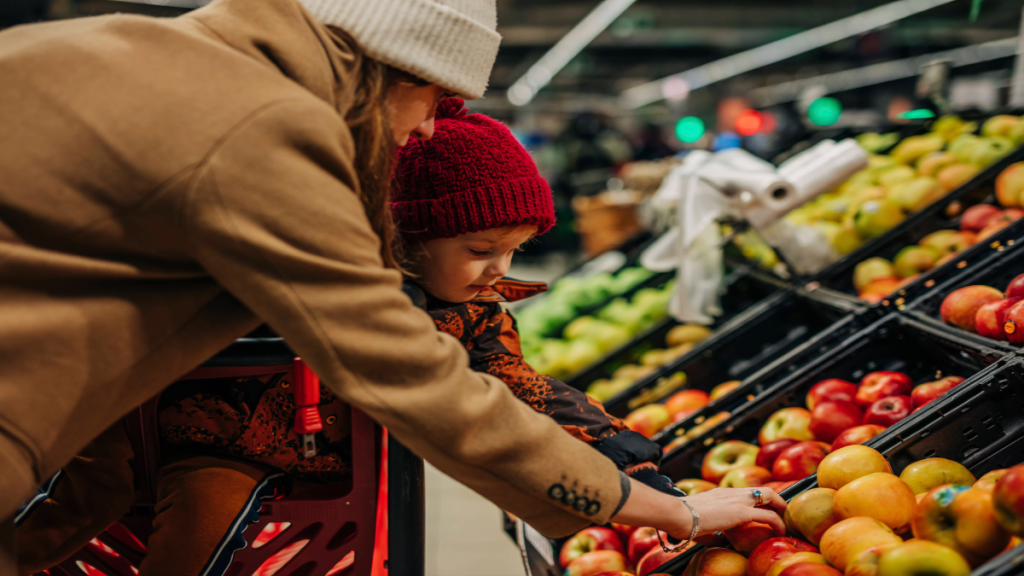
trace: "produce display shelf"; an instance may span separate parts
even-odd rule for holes
[[[576,310],[575,315],[569,320],[555,327],[544,335],[545,338],[561,338],[566,327],[574,320],[582,316],[593,315],[608,305],[614,300],[621,298],[629,300],[639,291],[646,288],[660,288],[675,277],[675,271],[658,272],[624,292],[610,295],[595,304]]]
[[[642,354],[652,349],[665,348],[665,338],[668,332],[680,323],[668,316],[635,336],[630,341],[609,353],[600,361],[566,379],[566,383],[575,388],[582,390],[598,379],[610,377],[615,370],[626,364],[637,362]],[[725,289],[721,302],[723,313],[710,328],[718,330],[732,318],[760,302],[772,294],[784,288],[783,284],[772,278],[759,273],[753,273],[747,265],[727,266],[728,272],[723,282]]]
[[[604,404],[612,415],[623,416],[639,406],[630,401],[655,386],[660,379],[678,372],[686,373],[686,388],[709,392],[716,386],[728,381],[743,380],[803,344],[824,339],[834,339],[851,334],[863,326],[863,321],[857,312],[817,298],[805,292],[796,290],[783,290],[770,296],[758,304],[737,315],[687,354],[661,368],[636,384],[628,394],[622,395]],[[728,395],[702,409],[714,414],[729,397]]]
[[[894,473],[898,475],[911,463],[927,458],[940,457],[964,464],[977,478],[990,471],[1024,463],[1024,359],[1011,355],[1001,359],[925,407],[915,417],[907,418],[865,443],[882,453],[889,461]],[[1017,546],[974,570],[970,576],[1001,576],[1018,575],[1024,567],[1024,546]],[[663,565],[658,571],[676,576],[682,574],[691,559],[703,547],[697,546]],[[812,475],[796,483],[782,494],[788,500],[805,491],[817,487],[816,475]]]
[[[989,243],[990,250],[985,258],[966,265],[943,283],[935,285],[931,290],[910,302],[900,308],[901,312],[922,322],[963,338],[971,340],[983,345],[1010,352],[1020,352],[1022,348],[1008,342],[991,339],[943,323],[940,314],[941,305],[946,296],[957,289],[972,285],[987,285],[1003,291],[1014,277],[1024,273],[1024,218],[1005,230],[1006,234]]]
[[[727,440],[755,443],[763,423],[777,410],[792,406],[805,407],[805,395],[815,383],[828,378],[838,378],[858,383],[866,373],[884,370],[904,371],[917,384],[945,376],[973,377],[1008,354],[899,314],[892,314],[841,341],[827,341],[798,349],[750,378],[742,387],[719,401],[718,406],[704,413],[730,412],[730,417],[689,441],[669,451],[661,463],[661,471],[672,479],[699,478],[703,458],[713,446]],[[664,444],[671,442],[674,432],[655,439]],[[920,413],[907,417],[908,421],[918,421],[923,417]],[[683,421],[679,429],[686,427],[687,421]]]
[[[967,183],[924,209],[910,216],[900,224],[819,272],[803,281],[819,289],[829,291],[838,296],[861,302],[854,291],[853,276],[857,264],[871,257],[881,257],[891,261],[899,251],[908,246],[915,245],[928,234],[945,229],[959,229],[959,216],[968,208],[980,203],[995,204],[994,185],[996,177],[1010,164],[1024,160],[1024,146],[980,172]],[[906,301],[928,290],[928,286],[956,275],[963,261],[969,262],[984,256],[988,251],[987,246],[991,241],[1005,236],[1005,232],[974,245],[952,261],[922,274],[892,297],[869,307],[881,310],[879,316],[895,308],[894,301],[901,298]]]

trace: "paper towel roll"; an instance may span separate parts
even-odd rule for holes
[[[787,177],[795,171],[810,162],[812,162],[819,156],[823,154],[836,145],[835,141],[830,139],[826,139],[802,152],[795,155],[786,161],[780,164],[777,171],[781,176]]]
[[[815,156],[813,160],[800,165],[789,173],[786,178],[793,186],[803,204],[824,192],[843,182],[855,173],[868,165],[868,154],[852,139],[846,139],[830,147],[822,153]]]

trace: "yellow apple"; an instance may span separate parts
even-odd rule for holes
[[[887,544],[902,544],[903,540],[884,524],[872,518],[864,517],[855,517],[838,522],[826,531],[821,540],[821,552],[828,562],[843,572],[849,563],[861,553],[871,547]]]
[[[838,490],[850,482],[866,475],[876,473],[892,473],[891,467],[883,455],[876,450],[862,445],[849,445],[836,450],[828,455],[819,463],[817,472],[819,486]]]
[[[929,458],[912,463],[905,468],[900,475],[900,479],[904,481],[913,491],[914,495],[925,493],[938,486],[948,484],[973,485],[977,480],[966,467],[954,461],[942,458]]]
[[[869,517],[880,521],[893,530],[898,530],[910,524],[914,513],[916,498],[909,486],[891,473],[873,473],[851,481],[836,492],[833,505],[837,517],[844,519],[856,517]]]

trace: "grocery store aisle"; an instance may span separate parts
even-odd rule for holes
[[[430,465],[426,463],[426,576],[523,576],[524,570],[517,547],[502,529],[501,511],[492,504]]]

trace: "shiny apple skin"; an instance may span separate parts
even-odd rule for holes
[[[973,567],[977,567],[1003,550],[1010,541],[1010,534],[999,524],[993,506],[993,493],[963,485],[949,484],[937,487],[926,493],[916,508],[912,524],[914,537],[938,543],[957,551]]]

